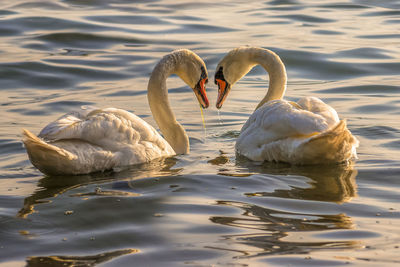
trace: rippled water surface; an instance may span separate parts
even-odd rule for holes
[[[43,1],[1,0],[0,7],[0,263],[6,266],[83,266],[97,264],[105,266],[252,266],[272,265],[319,266],[355,265],[360,266],[398,266],[400,247],[400,2],[396,0],[311,1],[291,0],[255,1],[123,1],[49,0]],[[202,125],[199,107],[191,90],[176,76],[168,80],[171,105],[190,136],[191,154],[165,159],[119,171],[84,176],[46,177],[31,165],[21,142],[21,129],[26,128],[37,134],[48,122],[83,105],[114,106],[134,112],[156,127],[147,104],[146,89],[149,75],[156,62],[166,53],[179,48],[191,49],[200,55],[208,66],[211,81],[218,61],[231,49],[243,45],[261,46],[275,51],[282,57],[288,71],[288,88],[285,98],[291,101],[309,95],[317,96],[334,107],[360,141],[359,159],[349,166],[295,167],[284,164],[257,164],[234,156],[234,145],[240,129],[267,89],[267,76],[262,68],[256,68],[236,85],[220,113],[215,108],[216,86],[209,82],[208,93],[212,106],[205,111],[206,131]]]

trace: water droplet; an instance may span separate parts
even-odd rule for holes
[[[206,143],[206,134],[207,136],[206,130],[206,126],[204,117],[203,110],[201,106],[200,104],[200,107],[201,115],[204,131],[204,143]]]
[[[223,122],[220,115],[220,111],[221,110],[217,109],[219,124],[222,125],[223,125]]]

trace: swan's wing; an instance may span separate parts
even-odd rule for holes
[[[282,100],[275,100],[266,103],[252,114],[244,125],[236,144],[236,148],[239,153],[251,158],[256,158],[251,155],[256,155],[261,154],[263,147],[267,144],[287,139],[296,140],[291,143],[296,146],[305,140],[311,137],[321,133],[331,128],[332,122],[336,120],[337,116],[335,111],[321,101],[315,98],[307,98],[297,103],[293,103]]]
[[[120,109],[110,108],[104,109],[88,108],[64,115],[57,120],[51,123],[44,128],[38,136],[49,141],[54,141],[66,139],[77,139],[92,143],[113,151],[122,149],[126,146],[131,146],[140,143],[149,146],[156,146],[160,149],[168,149],[169,144],[163,139],[155,129],[143,120],[134,114]]]
[[[347,128],[344,120],[340,121],[335,110],[318,99],[311,97],[303,98],[297,103],[279,100],[268,102],[254,112],[250,117],[244,126],[236,144],[236,149],[238,153],[250,159],[257,161],[276,161],[289,162],[299,164],[308,164],[346,161],[356,156],[356,148],[358,145],[358,141]]]
[[[327,119],[324,113],[325,109],[319,108],[312,105],[308,102],[304,101],[298,104],[282,100],[275,100],[266,103],[252,114],[241,130],[242,135],[251,134],[245,132],[251,132],[256,131],[258,135],[262,137],[267,142],[288,137],[303,135],[309,135],[318,132],[326,131],[330,126],[328,120],[332,120],[329,115]],[[310,105],[302,107],[303,102]]]
[[[73,127],[70,127],[76,123],[80,123],[86,119],[88,114],[95,110],[100,110],[93,106],[81,106],[81,109],[68,113],[60,117],[56,120],[50,123],[42,129],[38,136],[46,140],[52,141],[66,138],[62,136],[71,131],[73,131]]]
[[[335,109],[325,103],[321,100],[315,97],[303,97],[296,103],[304,110],[309,111],[315,114],[322,116],[325,120],[328,125],[329,128],[336,126],[339,122],[339,118],[337,113]]]

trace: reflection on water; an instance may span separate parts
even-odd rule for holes
[[[397,29],[400,24],[398,1],[345,0],[341,1],[291,0],[251,1],[179,1],[163,0],[141,1],[108,1],[54,0],[48,1],[0,0],[0,230],[0,264],[25,266],[59,265],[166,266],[253,266],[274,265],[335,266],[344,264],[397,266],[400,240],[399,176],[400,172],[400,93],[400,50]],[[211,78],[218,62],[229,50],[242,45],[258,46],[271,49],[280,55],[288,71],[288,86],[285,99],[295,101],[304,96],[316,96],[336,109],[354,135],[360,140],[359,159],[351,166],[295,167],[283,164],[259,164],[235,157],[234,146],[242,126],[266,92],[267,76],[263,69],[256,67],[236,85],[223,109],[218,111],[212,104],[204,113],[206,132],[192,92],[179,78],[173,76],[168,80],[169,100],[179,122],[185,127],[190,137],[191,153],[126,169],[83,176],[45,177],[32,166],[21,143],[21,128],[27,128],[36,134],[48,122],[83,105],[120,108],[132,111],[155,127],[147,102],[146,91],[149,74],[161,57],[172,50],[182,48],[192,49],[204,59]],[[210,101],[215,102],[217,90],[211,79],[207,88]]]
[[[180,203],[179,196],[191,195],[194,201],[207,195],[220,195],[219,199],[213,204],[217,207],[226,207],[236,209],[234,213],[209,216],[208,220],[214,224],[230,228],[238,228],[243,233],[220,234],[220,240],[214,244],[205,244],[204,248],[223,252],[227,251],[233,254],[235,259],[244,259],[250,257],[262,257],[270,255],[293,254],[302,254],[317,250],[338,249],[347,249],[360,247],[360,242],[351,240],[338,240],[316,237],[327,230],[349,230],[354,228],[354,223],[351,217],[342,212],[337,213],[328,206],[326,213],[319,209],[312,211],[311,201],[341,203],[348,201],[356,195],[355,170],[349,165],[326,166],[322,169],[315,166],[304,167],[295,167],[284,164],[266,164],[259,165],[244,159],[237,159],[234,164],[242,169],[240,177],[230,176],[228,172],[209,177],[205,176],[198,177],[189,175],[175,176],[182,170],[176,167],[177,159],[170,158],[115,173],[101,173],[90,175],[63,177],[44,177],[38,183],[39,189],[24,200],[24,206],[18,213],[18,217],[27,218],[38,204],[49,204],[53,201],[57,202],[57,195],[63,195],[72,198],[78,197],[81,201],[100,200],[100,198],[118,200],[119,209],[128,208],[137,199],[145,198],[155,190],[168,190],[160,195],[161,198],[152,200],[153,210],[161,209],[166,203]],[[96,264],[128,253],[125,250],[91,256],[68,256],[28,257],[28,266],[38,266],[37,264],[57,265]],[[220,155],[208,161],[210,165],[220,167],[230,163],[229,158],[220,150]],[[163,212],[146,215],[142,211],[138,211],[146,222],[153,225],[159,216],[164,217]],[[227,191],[241,191],[237,200],[230,200]],[[77,216],[71,208],[64,213],[65,218]],[[31,238],[36,239],[41,237],[34,232],[29,234]],[[235,186],[227,189],[220,188],[223,184]],[[109,212],[105,205],[100,212]],[[265,191],[258,185],[257,181],[265,186]],[[135,213],[126,218],[136,217]],[[299,204],[298,208],[290,207]],[[198,192],[201,188],[206,191]],[[29,236],[21,232],[20,235]],[[124,198],[129,202],[120,200]],[[287,198],[289,202],[282,201]],[[214,184],[215,188],[209,186]]]
[[[282,210],[268,208],[268,198],[296,199],[303,201],[324,201],[341,203],[346,202],[356,195],[356,184],[355,180],[357,172],[352,166],[340,165],[327,166],[323,169],[317,166],[307,166],[297,167],[284,164],[265,163],[259,166],[242,158],[236,163],[249,170],[248,177],[253,173],[273,175],[273,176],[290,175],[291,179],[303,177],[308,179],[306,187],[292,186],[288,189],[277,189],[271,192],[248,192],[244,194],[251,199],[247,202],[243,202],[219,200],[216,204],[242,209],[240,216],[213,216],[209,219],[215,223],[233,227],[255,230],[258,232],[223,236],[229,241],[223,242],[227,244],[231,243],[240,244],[261,249],[257,251],[250,249],[239,251],[245,256],[258,256],[274,254],[303,254],[315,249],[344,248],[349,248],[357,246],[359,242],[351,241],[329,241],[321,242],[320,240],[306,237],[312,237],[309,232],[339,229],[352,229],[354,224],[350,216],[342,213],[334,214],[289,212]],[[254,197],[266,199],[266,207],[250,203]],[[299,237],[291,241],[293,235]],[[229,247],[222,248],[217,249],[233,249]]]
[[[116,172],[111,171],[107,172],[96,173],[88,175],[70,176],[56,176],[58,177],[46,176],[38,181],[38,188],[31,196],[24,198],[24,206],[18,212],[17,216],[20,217],[25,218],[30,214],[34,212],[34,206],[40,204],[51,203],[48,199],[64,193],[70,190],[92,184],[100,185],[107,182],[115,180],[123,179],[127,173],[134,179],[140,179],[148,177],[178,174],[181,169],[171,169],[176,163],[176,159],[172,158],[167,158],[163,159],[155,160],[149,163],[142,164],[128,168],[124,171],[120,170]],[[93,192],[89,192],[79,193],[71,195],[76,197],[101,196],[108,196],[131,197],[138,196],[141,194],[115,190],[103,190],[97,186]]]
[[[223,165],[229,162],[230,161],[228,156],[226,156],[226,152],[225,154],[222,150],[219,151],[220,155],[220,156],[217,157],[212,159],[208,160],[208,164],[209,163],[213,165],[219,165],[217,166]]]
[[[244,203],[220,201],[216,205],[225,205],[240,208],[243,212],[240,217],[220,217],[214,216],[210,218],[211,222],[228,226],[257,230],[257,233],[244,234],[238,235],[224,235],[226,245],[233,243],[247,246],[246,250],[240,251],[245,256],[258,256],[274,254],[300,254],[307,253],[313,250],[319,250],[333,248],[337,248],[344,249],[359,246],[358,242],[352,241],[328,241],[322,242],[316,238],[313,240],[312,236],[307,232],[316,231],[321,231],[335,229],[351,229],[353,224],[350,218],[344,214],[330,215],[321,215],[317,216],[313,215],[284,213],[280,211],[265,208]],[[293,241],[285,240],[285,238],[289,239],[293,236],[298,237]],[[233,249],[227,247],[222,249]]]
[[[27,260],[27,267],[55,266],[92,266],[112,260],[114,258],[125,255],[134,253],[138,253],[139,251],[135,249],[125,249],[121,250],[109,252],[105,252],[100,254],[88,256],[50,256],[46,257],[42,256],[29,257]]]
[[[275,175],[291,175],[294,179],[298,176],[303,176],[311,179],[307,182],[310,187],[306,188],[300,188],[294,187],[290,190],[277,190],[271,193],[267,192],[255,192],[249,193],[246,195],[250,197],[261,196],[275,196],[285,198],[320,201],[330,201],[340,203],[349,201],[356,196],[357,188],[356,180],[357,170],[355,170],[353,165],[330,165],[321,167],[319,166],[290,166],[282,164],[266,163],[258,166],[250,162],[243,163],[243,158],[239,166],[246,166],[251,173],[267,173]]]

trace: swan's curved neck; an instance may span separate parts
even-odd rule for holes
[[[179,65],[180,57],[172,55],[166,56],[157,64],[152,73],[148,85],[148,100],[150,108],[154,118],[160,129],[164,137],[174,150],[176,154],[187,154],[190,150],[189,139],[183,127],[176,120],[176,118],[170,106],[168,99],[168,92],[166,84],[166,79],[172,74],[180,72]]]
[[[268,92],[257,106],[256,109],[260,107],[265,103],[272,100],[282,99],[286,90],[287,76],[285,67],[278,55],[271,51],[266,49],[254,49],[253,53],[251,53],[251,60],[260,65],[268,72],[269,76],[269,85]]]

